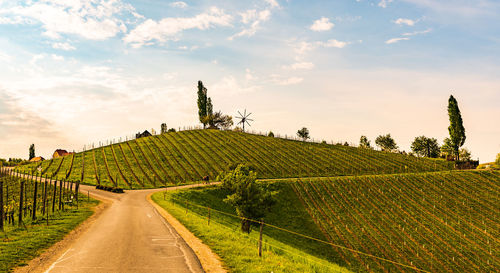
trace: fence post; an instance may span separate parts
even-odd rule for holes
[[[38,184],[36,179],[34,182],[35,183],[34,186],[34,192],[33,205],[32,220],[36,220],[36,210],[37,202],[37,198]]]
[[[54,184],[53,192],[52,205],[52,212],[54,215],[55,209],[55,203],[57,196],[57,182],[55,179]],[[46,178],[45,178],[46,180],[48,179]]]
[[[4,230],[3,225],[4,217],[4,213],[3,208],[4,210],[3,201],[3,181],[4,180],[0,179],[0,231],[2,231]]]
[[[19,226],[23,225],[22,224],[23,202],[23,198],[24,182],[25,184],[24,180],[21,180],[20,195],[19,210],[18,221]]]
[[[63,181],[61,180],[59,184],[59,198],[58,209],[61,210],[62,202],[62,195]]]
[[[259,239],[259,243],[258,247],[259,257],[262,257],[262,240],[263,228],[264,224],[262,220],[260,223],[260,230]]]
[[[48,184],[47,180],[45,180],[44,187],[43,202],[42,211],[42,215],[48,214],[47,209],[46,211],[47,195],[48,187],[47,182]],[[41,183],[41,178],[40,181]]]

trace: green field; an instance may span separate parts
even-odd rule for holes
[[[54,188],[51,183],[47,183],[46,212],[42,214],[45,184],[38,181],[36,207],[36,220],[32,220],[32,213],[34,201],[34,181],[8,176],[0,176],[0,182],[3,183],[3,194],[4,212],[6,216],[4,223],[4,230],[0,232],[0,272],[10,272],[14,267],[23,265],[28,261],[37,256],[52,245],[60,240],[69,232],[94,213],[92,209],[99,202],[91,198],[87,201],[87,196],[80,195],[78,210],[74,203],[70,206],[68,202],[64,209],[59,210],[57,194],[54,204],[54,210],[52,210]],[[19,222],[20,202],[20,186],[24,184],[22,214],[23,218],[21,224]],[[69,194],[69,190],[64,190],[61,195],[62,201],[68,200]],[[59,190],[55,191],[58,195]]]
[[[236,163],[245,163],[254,167],[260,178],[322,177],[369,174],[385,174],[436,171],[453,169],[453,164],[440,159],[428,159],[399,154],[345,146],[313,143],[282,139],[239,132],[212,130],[191,130],[158,135],[129,141],[97,148],[73,155],[18,167],[19,171],[31,172],[40,168],[42,174],[51,177],[73,181],[82,181],[87,184],[94,184],[98,183],[126,188],[153,188],[201,180],[205,176],[209,176],[212,181],[222,171],[227,170],[229,165]]]
[[[300,264],[298,256],[303,258],[302,262],[310,266],[321,262],[309,261],[313,256],[325,262],[334,263],[356,272],[419,272],[415,269],[431,272],[497,272],[500,267],[500,171],[450,171],[433,173],[355,176],[334,178],[292,179],[286,181],[266,182],[279,191],[278,202],[263,222],[328,242],[332,245],[319,242],[266,226],[264,233],[265,242],[276,247],[268,246],[267,251],[288,260],[287,266],[275,268],[271,257],[268,266],[254,272],[308,272],[314,269],[294,269],[294,261]],[[162,193],[155,194],[155,199],[219,254],[234,272],[244,272],[255,263],[258,269],[261,265],[255,255],[258,232],[254,230],[248,237],[240,232],[238,219],[218,212],[235,214],[235,210],[222,201],[226,194],[220,187],[177,191],[166,195],[167,201],[163,201]],[[198,206],[211,207],[211,223],[217,223],[217,231],[207,225],[208,208]],[[231,252],[242,247],[248,248],[250,253],[246,254]],[[315,268],[319,272],[333,272],[335,269]],[[222,236],[224,228],[228,237]],[[188,215],[185,209],[188,204]]]

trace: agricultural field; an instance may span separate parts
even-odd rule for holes
[[[305,264],[308,272],[334,272],[338,270],[351,270],[355,272],[497,272],[500,267],[500,171],[448,171],[413,174],[371,175],[328,178],[312,178],[266,181],[272,189],[278,191],[277,204],[264,219],[264,247],[269,257],[265,266],[255,257],[258,235],[258,226],[248,235],[241,233],[234,209],[223,201],[226,195],[221,187],[204,188],[154,194],[153,199],[171,213],[214,250],[234,272],[246,272],[250,266],[256,272],[297,272],[295,263]],[[233,252],[240,248],[248,249],[245,253]],[[341,268],[333,268],[336,263]],[[211,223],[207,224],[209,214]]]
[[[55,159],[18,167],[19,172],[25,172],[72,181],[82,181],[86,184],[101,184],[129,189],[162,187],[201,180],[206,175],[213,181],[221,171],[227,170],[230,165],[237,163],[245,163],[254,167],[260,178],[323,177],[369,174],[381,174],[437,171],[453,169],[453,163],[438,159],[419,158],[406,155],[345,146],[304,142],[231,131],[207,130],[190,130],[157,135],[105,146]]]
[[[87,199],[87,196],[80,195],[77,207],[76,202],[75,188],[68,183],[57,182],[57,187],[53,186],[55,181],[47,182],[36,182],[28,177],[15,175],[13,176],[0,174],[0,186],[1,190],[0,206],[3,206],[4,219],[3,224],[3,230],[0,228],[0,272],[8,272],[17,266],[25,265],[25,262],[39,255],[44,250],[63,238],[69,232],[94,213],[92,208],[99,204],[95,199]]]

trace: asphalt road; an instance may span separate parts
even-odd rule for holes
[[[101,199],[107,199],[113,203],[97,219],[88,230],[84,233],[48,268],[46,272],[174,272],[178,273],[189,272],[204,272],[198,259],[192,250],[169,224],[146,199],[147,195],[158,190],[141,190],[127,191],[123,194],[118,194],[97,190],[93,187],[81,185],[81,191],[85,193],[89,191],[91,195]]]

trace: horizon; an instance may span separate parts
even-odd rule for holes
[[[285,1],[281,0],[231,1],[97,1],[93,4],[46,0],[0,2],[0,65],[0,132],[5,140],[0,143],[0,158],[28,158],[28,146],[34,142],[37,155],[49,159],[55,149],[80,150],[85,145],[132,135],[139,131],[155,129],[158,133],[162,122],[172,129],[199,125],[196,101],[197,81],[202,80],[216,109],[235,118],[238,110],[252,112],[252,130],[292,136],[302,127],[308,127],[312,139],[358,144],[361,135],[366,135],[374,146],[376,136],[390,133],[400,148],[408,153],[414,137],[423,135],[437,139],[440,144],[448,134],[448,99],[451,94],[457,99],[464,122],[467,138],[464,145],[480,162],[492,162],[500,151],[500,28],[499,23],[500,3],[487,0],[475,5],[463,0],[428,1],[404,0]]]

